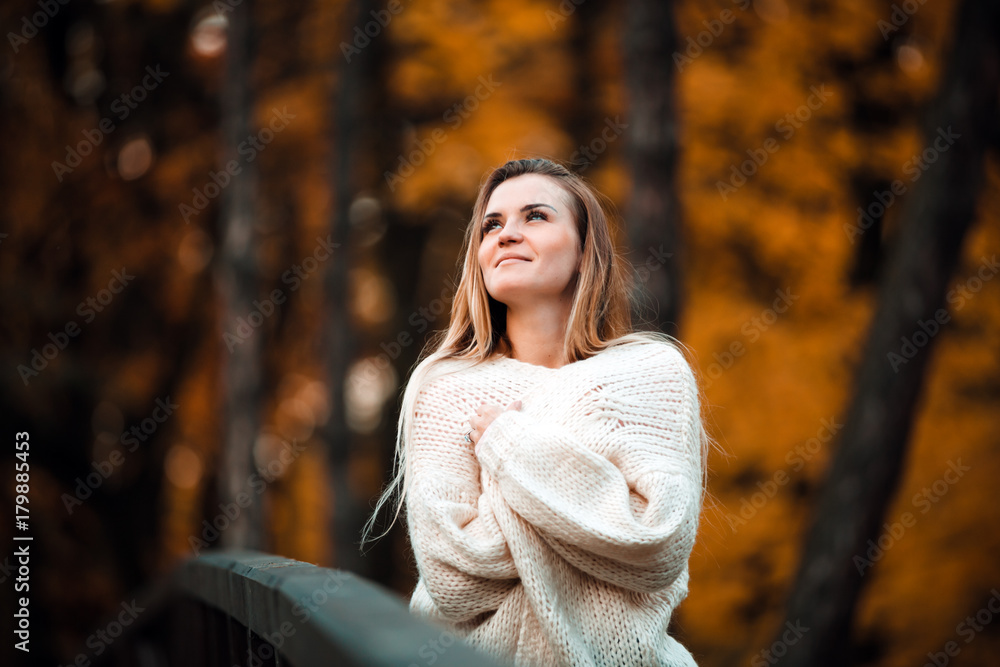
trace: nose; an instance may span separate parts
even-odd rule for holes
[[[499,233],[498,238],[498,243],[503,246],[506,243],[519,241],[523,238],[517,221],[516,219],[511,219],[503,227]]]

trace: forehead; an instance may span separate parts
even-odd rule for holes
[[[487,214],[494,212],[502,212],[508,209],[516,210],[525,205],[532,204],[549,204],[561,212],[570,208],[571,202],[570,195],[552,178],[538,174],[527,174],[509,179],[500,184],[492,193],[487,204]]]

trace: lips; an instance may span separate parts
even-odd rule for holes
[[[520,256],[514,255],[503,255],[497,262],[496,266],[498,267],[504,262],[509,260],[531,261],[526,258]]]

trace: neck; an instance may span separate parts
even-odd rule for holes
[[[512,347],[511,356],[520,361],[550,368],[560,368],[568,363],[564,348],[564,341],[572,303],[567,301],[561,301],[554,304],[548,303],[507,309],[506,333]]]

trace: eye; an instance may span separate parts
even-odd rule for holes
[[[499,221],[493,218],[491,218],[486,220],[482,226],[482,232],[485,234],[492,230],[495,226],[499,226]]]
[[[544,212],[539,209],[533,209],[527,213],[526,219],[529,220],[539,219],[544,220],[548,220],[547,216]]]

